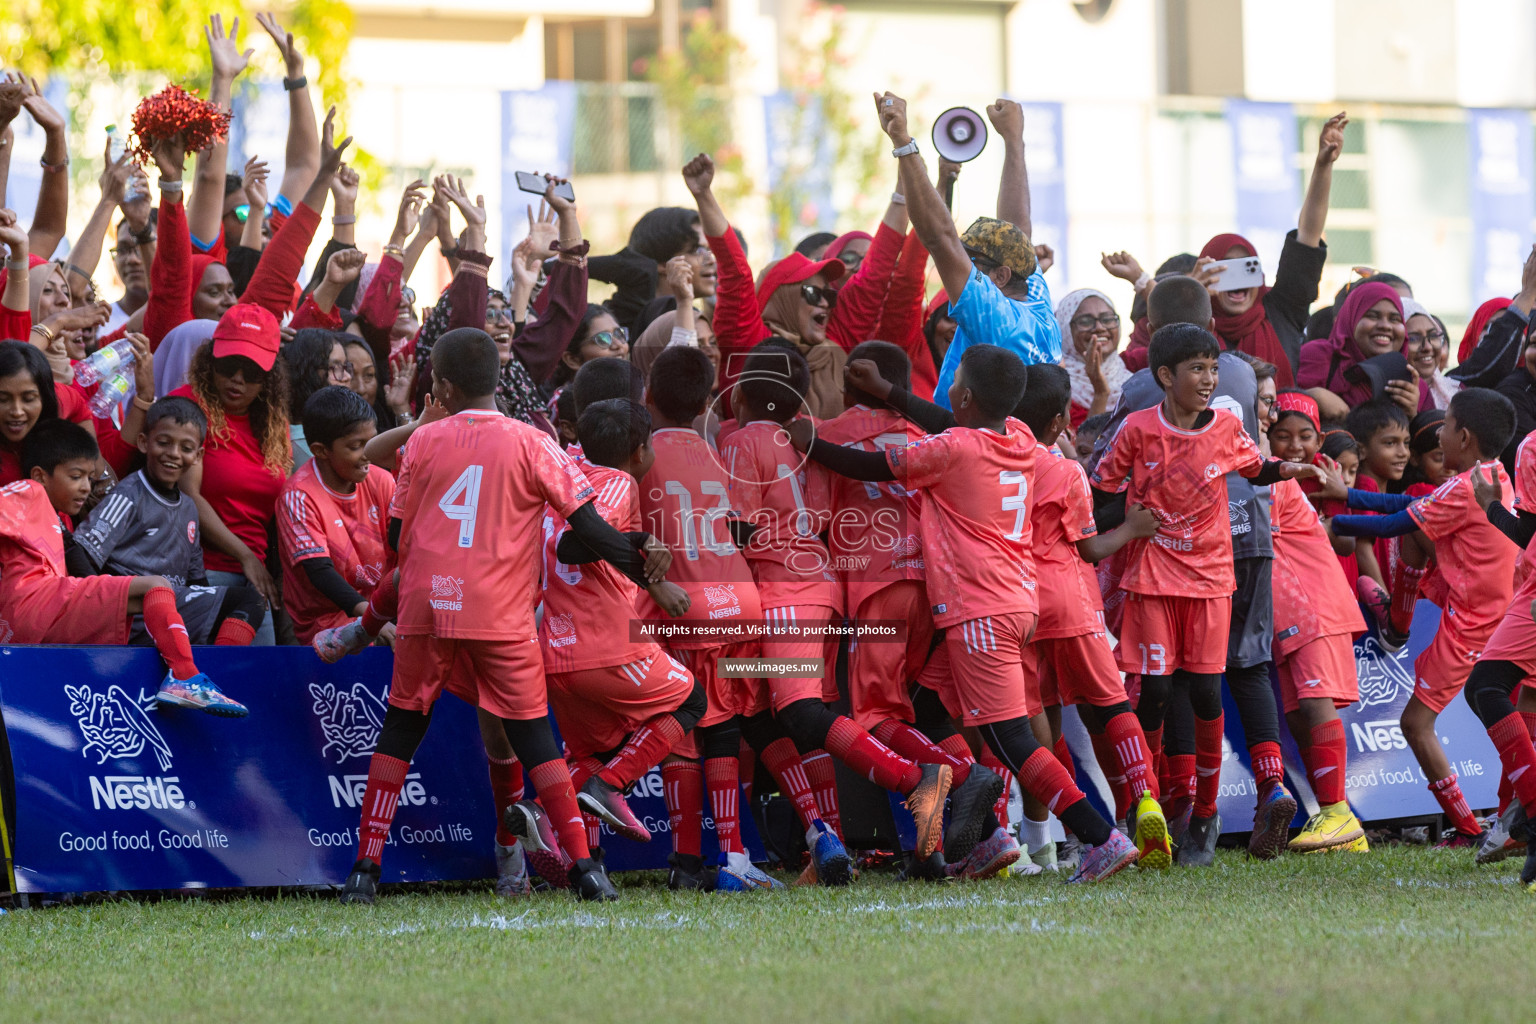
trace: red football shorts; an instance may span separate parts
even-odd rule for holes
[[[1130,593],[1126,597],[1122,627],[1119,637],[1118,661],[1121,671],[1157,676],[1169,674],[1178,669],[1201,674],[1218,674],[1225,671],[1231,612],[1231,596],[1215,598],[1149,595]]]
[[[884,719],[894,718],[910,723],[915,718],[910,696],[910,682],[920,671],[931,647],[934,628],[925,588],[920,580],[895,581],[867,598],[861,605],[855,621],[885,620],[904,623],[906,634],[904,642],[851,642],[848,675],[852,716],[857,724],[868,730]]]
[[[954,701],[960,712],[955,716],[966,725],[980,725],[1029,716],[1035,712],[1029,706],[1023,659],[1026,640],[1032,633],[1038,616],[1032,612],[1012,612],[973,619],[947,627],[945,644],[948,649]]]
[[[1043,706],[1086,704],[1101,707],[1117,704],[1127,700],[1124,684],[1107,637],[1104,633],[1091,633],[1070,637],[1036,640],[1027,646],[1025,652],[1026,679],[1034,679],[1032,696]]]
[[[704,687],[709,707],[698,724],[700,728],[723,724],[737,715],[751,716],[769,709],[769,693],[765,681],[759,678],[720,678],[718,661],[723,658],[736,659],[761,657],[760,643],[754,639],[717,647],[668,650],[674,659],[683,664]]]
[[[648,657],[628,664],[548,675],[548,698],[568,751],[574,757],[588,756],[621,747],[629,734],[651,718],[678,709],[691,693],[695,681],[689,670],[662,650]]]
[[[1437,713],[1441,712],[1462,690],[1476,661],[1484,655],[1484,646],[1489,640],[1491,631],[1479,630],[1472,636],[1464,636],[1454,628],[1448,629],[1443,617],[1440,626],[1428,647],[1419,655],[1414,664],[1415,680],[1414,698]]]
[[[543,659],[537,637],[522,641],[453,639],[424,635],[397,636],[394,648],[394,666],[389,702],[394,706],[422,713],[428,712],[444,689],[472,705],[505,719],[524,720],[547,717],[548,710]]]
[[[785,606],[763,610],[769,634],[762,637],[761,648],[763,658],[804,660],[825,659],[830,661],[836,657],[838,642],[825,636],[825,628],[840,617],[831,607],[814,606]],[[820,702],[827,699],[824,679],[831,669],[827,665],[827,671],[820,675],[800,677],[782,677],[770,675],[766,679],[774,710],[778,711],[799,700],[810,699]],[[796,635],[792,630],[810,628],[820,631],[810,636]],[[790,631],[775,634],[776,629]],[[836,699],[835,686],[832,699]]]
[[[1300,699],[1331,698],[1336,708],[1346,707],[1358,701],[1359,697],[1357,670],[1352,637],[1343,633],[1318,637],[1308,642],[1278,662],[1277,666],[1283,709],[1288,714],[1298,710]]]
[[[130,637],[129,590],[133,576],[91,576],[82,578],[66,577],[41,579],[7,594],[0,614],[0,642],[23,644],[126,645]]]
[[[1527,674],[1525,685],[1536,687],[1536,622],[1532,618],[1532,604],[1529,594],[1517,593],[1504,617],[1495,629],[1482,653],[1482,659],[1508,661],[1524,669]],[[1517,565],[1517,570],[1525,563],[1523,558]]]

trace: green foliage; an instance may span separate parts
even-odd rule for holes
[[[678,152],[671,155],[679,165],[698,152],[710,153],[717,165],[716,194],[728,203],[751,194],[754,187],[746,172],[742,150],[733,142],[732,103],[728,89],[734,65],[747,50],[740,40],[718,26],[708,11],[700,9],[690,19],[680,50],[663,52],[638,68],[645,79],[655,85],[673,137],[680,138]]]

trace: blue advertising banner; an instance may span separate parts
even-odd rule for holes
[[[779,217],[784,213],[793,218],[795,226],[787,232],[794,240],[813,232],[835,230],[836,212],[833,203],[833,173],[836,161],[835,145],[830,133],[823,130],[823,119],[819,97],[804,98],[783,90],[764,97],[767,167],[770,190],[777,190],[786,179],[795,184],[788,211],[771,210],[777,234]],[[785,255],[776,251],[775,258]]]
[[[1063,105],[1058,102],[1021,102],[1025,120],[1024,134],[1028,159],[1029,185],[1033,244],[1048,244],[1054,250],[1056,275],[1050,275],[1053,294],[1062,295],[1070,290],[1068,250],[1069,225],[1064,162]]]
[[[1272,282],[1286,233],[1296,227],[1300,192],[1299,174],[1293,161],[1298,133],[1292,105],[1283,103],[1262,103],[1230,98],[1224,104],[1225,116],[1232,132],[1237,232],[1250,240],[1261,259],[1267,278]]]
[[[268,165],[269,200],[275,199],[284,174],[289,116],[289,99],[280,79],[245,80],[232,97],[228,166],[234,174],[241,172],[247,160],[255,155]]]
[[[249,719],[227,720],[181,709],[157,710],[151,698],[164,671],[152,648],[98,647],[0,647],[0,709],[14,766],[16,827],[14,860],[19,891],[44,892],[333,884],[343,881],[355,857],[359,817],[370,757],[384,718],[392,661],[388,651],[375,649],[328,667],[306,648],[198,648],[199,665],[253,710]],[[409,771],[384,858],[384,882],[492,878],[495,813],[475,712],[447,695],[436,706],[431,728]],[[605,837],[611,870],[664,868],[671,845],[660,773],[654,770],[635,785],[629,805],[655,836],[647,845]],[[761,859],[761,845],[749,815],[742,825],[749,852]],[[706,816],[705,857],[715,854],[713,823]]]
[[[539,197],[519,191],[515,175],[519,171],[567,176],[571,175],[576,105],[576,86],[574,82],[550,80],[536,91],[501,91],[501,235],[504,261],[510,261],[511,250],[527,233],[527,217],[525,209],[529,202],[537,203]]]
[[[1495,295],[1514,294],[1519,290],[1523,265],[1531,243],[1530,225],[1536,208],[1533,204],[1533,136],[1529,111],[1474,109],[1468,111],[1470,211],[1472,223],[1471,297],[1475,304]]]

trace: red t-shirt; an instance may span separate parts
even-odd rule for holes
[[[351,609],[342,610],[317,590],[298,563],[315,558],[329,558],[342,578],[365,598],[370,596],[386,569],[386,515],[395,490],[394,478],[385,470],[373,466],[351,495],[334,492],[322,480],[315,461],[311,460],[289,478],[277,507],[278,539],[284,573],[283,592],[284,605],[294,622],[296,637],[308,644],[316,632],[343,624],[353,617]]]
[[[547,433],[491,410],[466,410],[418,428],[405,446],[389,516],[400,519],[398,634],[481,640],[526,641],[536,638],[534,611],[539,599],[541,528],[546,503],[566,518],[595,493],[584,475]]]
[[[1178,428],[1166,421],[1160,405],[1128,414],[1095,471],[1094,486],[1111,493],[1128,492],[1126,500],[1144,505],[1162,522],[1157,535],[1128,544],[1127,564],[1120,585],[1127,592],[1161,596],[1228,597],[1235,589],[1226,474],[1235,471],[1251,477],[1260,471],[1264,458],[1236,415],[1217,409],[1207,424],[1191,431]]]
[[[256,558],[264,560],[267,552],[268,525],[273,521],[277,500],[286,482],[285,474],[266,468],[260,444],[251,428],[249,415],[235,416],[225,414],[226,429],[222,435],[208,434],[204,448],[201,494],[229,530],[249,548]],[[210,545],[204,530],[204,561],[207,570],[241,573],[242,567],[237,559]],[[195,400],[190,386],[185,385],[170,394]]]
[[[568,528],[565,517],[553,506],[546,509],[542,526],[543,556],[542,577],[544,613],[538,629],[546,671],[553,674],[629,664],[659,654],[659,646],[651,641],[635,643],[629,640],[629,621],[636,617],[637,585],[604,560],[571,567],[559,562],[556,553],[559,540]],[[640,530],[639,486],[627,472],[583,461],[578,466],[596,492],[595,505],[600,515],[619,532]]]
[[[885,453],[893,473],[907,488],[922,491],[921,530],[929,599],[935,624],[942,628],[984,616],[1038,611],[1030,516],[1036,441],[1026,425],[1010,418],[1006,436],[987,429],[955,427]]]
[[[1034,499],[1031,514],[1033,545],[1040,606],[1036,639],[1063,638],[1103,632],[1102,603],[1095,571],[1080,555],[1075,544],[1097,534],[1089,483],[1082,465],[1037,442],[1034,481]]]
[[[1295,481],[1287,480],[1271,486],[1271,519],[1274,553],[1273,575],[1274,643],[1276,654],[1284,657],[1309,642],[1325,635],[1356,634],[1365,630],[1357,598],[1339,563],[1316,511]]]
[[[1445,482],[1430,495],[1415,501],[1407,511],[1428,538],[1435,542],[1435,565],[1447,589],[1441,628],[1454,631],[1463,636],[1486,635],[1502,618],[1512,598],[1514,563],[1519,552],[1515,544],[1490,523],[1473,498],[1470,468]],[[1513,488],[1501,463],[1495,460],[1483,464],[1485,473],[1492,468],[1505,491]]]

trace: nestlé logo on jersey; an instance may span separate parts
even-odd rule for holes
[[[70,710],[85,741],[81,751],[83,757],[95,756],[97,767],[116,760],[136,759],[151,751],[162,773],[171,770],[173,755],[166,741],[149,714],[158,706],[156,698],[141,691],[136,699],[114,683],[102,694],[85,685],[64,687]],[[187,800],[179,784],[179,776],[139,774],[88,776],[94,810],[179,810],[196,806]]]
[[[308,684],[313,708],[325,740],[321,753],[327,759],[334,754],[338,765],[352,758],[370,756],[377,743],[387,709],[388,689],[377,695],[361,682],[355,682],[350,689],[339,688],[333,684]],[[366,788],[367,773],[356,774],[327,775],[329,791],[334,808],[360,808]],[[401,805],[420,806],[436,800],[427,796],[418,771],[406,775],[399,801]]]
[[[431,598],[428,603],[434,610],[462,610],[462,591],[463,579],[454,577],[434,574],[431,579]]]

